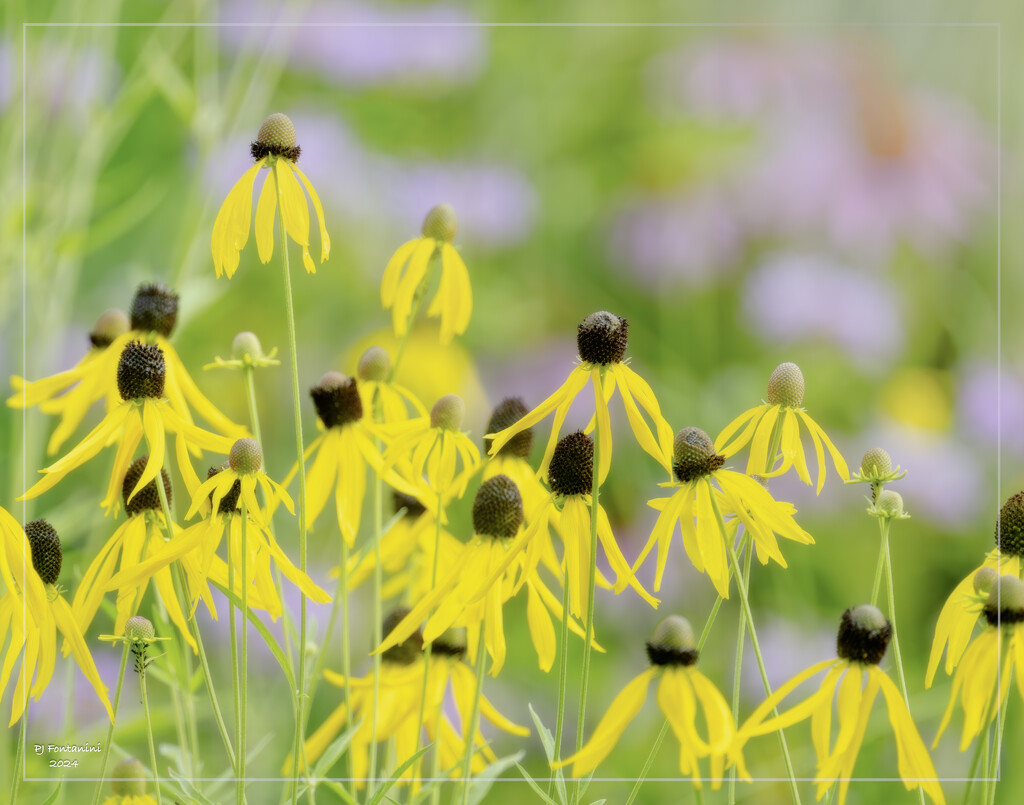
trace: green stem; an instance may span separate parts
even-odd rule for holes
[[[189,619],[194,639],[196,643],[204,678],[216,721],[232,768],[237,771],[236,758],[217,698],[204,646],[198,625],[193,614]],[[191,598],[185,578],[182,574],[180,562],[174,562],[175,578],[185,606],[185,611],[191,612]],[[168,532],[173,532],[173,518],[163,484],[157,483],[156,485],[163,513],[166,519]],[[197,737],[193,747],[198,751],[198,741]],[[195,728],[194,711],[193,709],[193,728]]]
[[[245,381],[247,401],[250,423],[256,440],[262,450],[264,446],[262,435],[255,391],[254,370],[253,365],[243,364],[243,376]],[[282,627],[284,638],[284,648],[289,665],[294,669],[294,658],[292,652],[292,642],[294,638],[291,619],[286,608],[282,613]],[[284,595],[282,578],[276,563],[273,563],[273,575],[275,586],[279,598],[283,603]],[[268,528],[272,537],[277,538],[273,518],[269,519]]]
[[[871,597],[871,605],[876,607],[881,587],[885,563],[886,547],[888,543],[889,523],[887,518],[879,518],[879,524],[881,535],[880,545]]]
[[[382,632],[383,624],[382,597],[381,593],[383,581],[382,576],[380,545],[383,527],[383,498],[382,479],[379,472],[375,470],[374,497],[374,546],[375,558],[373,580],[373,646],[379,647],[383,639]],[[371,736],[377,736],[379,694],[382,656],[376,651],[373,655],[373,705],[371,717]],[[366,786],[369,794],[375,784],[378,746],[372,742],[369,760],[369,781]],[[376,450],[380,451],[381,445],[378,437],[375,441]]]
[[[18,795],[22,778],[25,773],[24,750],[25,746],[27,713],[28,707],[26,702],[26,708],[22,715],[21,721],[18,732],[18,739],[14,761],[15,767],[12,776],[11,800],[12,804],[18,802]]]
[[[595,427],[593,438],[594,446],[590,514],[590,547],[588,577],[588,592],[586,630],[583,649],[580,696],[577,723],[576,752],[582,750],[589,681],[591,646],[594,636],[594,614],[596,575],[596,561],[600,484],[600,461],[601,457],[600,428]],[[582,798],[582,781],[578,780],[575,789],[575,800]],[[603,385],[604,373],[602,369],[601,376]],[[568,616],[565,611],[562,616]]]
[[[276,179],[275,171],[271,171],[278,199],[283,277],[292,383],[294,419],[299,485],[298,518],[300,569],[303,573],[307,573],[306,479],[302,432],[301,405],[298,371],[297,345],[288,251],[288,236],[282,212],[284,208],[282,189]],[[303,736],[305,732],[305,713],[307,618],[307,597],[300,587],[300,631],[297,649],[299,658],[296,698],[299,705],[296,709],[296,718],[293,755],[297,760],[292,769],[292,805],[297,804],[299,769],[306,769]]]
[[[90,805],[98,804],[102,791],[102,786],[105,776],[114,729],[118,713],[129,649],[127,640],[125,641],[120,666],[113,707],[114,718],[109,725],[101,759],[101,763],[98,775],[99,779]],[[17,801],[12,795],[12,803]]]
[[[229,610],[229,633],[232,687],[233,697],[235,741],[237,746],[242,747],[240,722],[242,705],[239,678],[239,665],[237,631],[236,610],[233,600],[229,598],[228,602]],[[234,546],[229,544],[228,571],[228,587],[233,595],[237,594],[235,583],[235,565]],[[236,786],[241,787],[240,764],[235,770]]]
[[[424,647],[424,665],[425,669],[421,693],[421,698],[418,716],[415,742],[412,755],[419,751],[421,734],[423,729],[428,688],[429,671],[432,653],[432,643],[427,643]],[[442,523],[443,494],[439,492],[437,498],[437,510],[434,549],[429,589],[433,590],[437,583]],[[412,805],[414,798],[414,786],[410,783],[409,790],[409,803]],[[435,791],[439,792],[439,786],[435,786]],[[438,754],[436,748],[434,754]]]
[[[744,616],[741,612],[737,629],[737,639],[734,670],[732,705],[732,713],[734,721],[739,723],[739,711],[742,675],[742,664],[746,633]],[[743,578],[745,585],[749,588],[753,547],[747,534],[745,534],[740,548],[744,553]],[[728,789],[728,800],[731,804],[736,802],[736,793],[737,771],[735,765],[730,773]]]
[[[244,496],[240,499],[241,511],[241,587],[242,615],[240,673],[241,704],[239,713],[237,745],[238,749],[238,766],[237,805],[243,805],[245,801],[245,780],[247,701],[247,643],[248,621],[248,561],[247,530],[248,512]]]
[[[561,751],[564,723],[564,714],[567,689],[568,666],[569,618],[570,617],[569,586],[563,572],[562,620],[561,624],[559,670],[558,703],[554,744],[556,762],[561,760]],[[563,774],[560,768],[554,778],[549,778],[547,792],[550,797],[555,780]]]
[[[981,739],[976,744],[966,781],[963,799],[963,805],[968,805],[972,785],[975,781],[982,756],[987,756],[989,744],[989,729],[986,729]],[[987,793],[985,793],[983,798],[987,800]]]
[[[992,753],[989,761],[988,774],[990,789],[989,805],[995,805],[998,786],[999,761],[1005,725],[1006,714],[1010,690],[1008,689],[999,708],[993,743]]]
[[[468,802],[468,796],[471,782],[472,758],[475,752],[475,737],[478,729],[479,711],[484,676],[486,671],[486,653],[483,622],[480,623],[477,644],[478,649],[475,666],[476,682],[468,730],[464,731],[464,738],[466,746],[463,764],[463,778],[461,802],[464,805]]]
[[[771,696],[772,690],[757,637],[750,608],[747,587],[740,571],[735,549],[728,539],[723,517],[714,494],[711,494],[710,500],[735,573],[743,611],[764,689],[767,696]],[[797,805],[801,802],[793,765],[784,731],[780,729],[777,733],[779,742],[786,768],[793,801]],[[777,708],[773,708],[773,715],[777,715]]]
[[[156,795],[158,805],[162,805],[162,800],[160,788],[160,780],[157,765],[151,718],[147,690],[145,668],[143,667],[139,672],[140,684],[143,704],[147,728],[147,736],[150,756],[151,768],[155,785]],[[157,484],[158,487],[162,485]]]
[[[885,522],[882,539],[882,552],[884,557],[889,615],[889,619],[892,630],[892,637],[891,642],[896,665],[900,689],[909,714],[910,705],[897,630],[897,621],[895,611],[894,587],[889,544],[889,525],[888,518],[884,518]],[[917,790],[920,803],[924,805],[925,801],[925,795],[922,787],[918,786]]]

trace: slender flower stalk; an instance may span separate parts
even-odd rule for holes
[[[140,686],[146,722],[147,736],[150,756],[151,770],[153,775],[158,805],[162,805],[162,799],[160,789],[160,781],[156,758],[151,717],[145,676],[145,672],[140,672]]]
[[[114,718],[109,725],[101,759],[101,763],[98,776],[99,779],[90,805],[96,805],[99,801],[105,776],[114,729],[119,710],[119,705],[127,662],[129,644],[126,640],[124,644],[113,705]],[[12,803],[18,800],[12,799]]]
[[[486,668],[486,649],[483,637],[484,625],[480,623],[477,644],[477,654],[475,666],[475,672],[476,680],[473,703],[469,721],[468,729],[463,725],[463,739],[466,747],[463,763],[462,805],[467,805],[471,779],[472,758],[475,750],[475,738],[478,728],[480,704],[484,677]]]
[[[248,513],[245,498],[243,495],[239,502],[241,506],[241,591],[242,604],[241,611],[242,618],[241,635],[240,678],[238,682],[240,689],[240,707],[238,721],[237,745],[239,749],[238,758],[238,768],[237,805],[242,805],[245,801],[246,720],[247,710],[247,643],[248,621],[248,583],[247,571],[249,560],[247,540],[247,531]]]

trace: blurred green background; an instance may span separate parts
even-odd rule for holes
[[[208,237],[221,200],[249,164],[248,145],[266,114],[283,110],[297,123],[303,168],[323,200],[334,250],[314,277],[293,266],[301,383],[309,387],[328,369],[351,371],[367,344],[393,344],[377,290],[384,264],[435,203],[449,201],[460,215],[458,246],[471,272],[475,310],[467,335],[442,350],[433,321],[418,331],[400,378],[431,402],[450,390],[464,394],[471,436],[480,438],[492,405],[512,393],[535,405],[559,385],[574,364],[576,323],[604,308],[629,318],[631,366],[649,380],[673,429],[696,424],[713,435],[761,398],[774,365],[795,360],[807,378],[806,408],[855,467],[866,448],[883,445],[909,474],[897,485],[913,518],[894,525],[893,554],[900,633],[915,720],[929,745],[950,692],[946,676],[926,692],[922,683],[936,615],[948,593],[990,550],[998,505],[1024,485],[1024,324],[1013,306],[1024,290],[1017,227],[998,227],[1020,212],[1019,106],[1013,80],[1023,68],[1012,3],[988,3],[971,10],[939,3],[893,11],[885,4],[750,4],[689,3],[685,14],[658,2],[547,7],[510,3],[74,3],[8,3],[0,50],[0,188],[0,328],[2,372],[37,379],[71,366],[85,353],[92,323],[107,307],[127,308],[140,281],[166,281],[182,295],[174,343],[205,392],[239,422],[247,415],[238,375],[200,370],[245,329],[288,354],[278,265],[261,265],[250,241],[234,280],[214,280]],[[869,598],[879,539],[860,487],[844,487],[832,472],[820,497],[789,478],[772,483],[775,497],[793,501],[817,545],[785,547],[789,568],[755,568],[754,610],[774,685],[832,653],[840,613]],[[658,614],[629,594],[597,598],[598,638],[609,651],[594,658],[588,721],[591,730],[613,696],[646,665],[641,639],[663,614],[679,612],[701,625],[715,598],[710,583],[692,570],[676,540]],[[615,463],[602,497],[627,558],[636,557],[653,524],[659,470],[635,444],[617,408]],[[65,583],[71,586],[115,526],[99,511],[96,478],[80,471],[24,510],[27,518],[48,516],[66,542]],[[529,725],[528,702],[553,726],[558,677],[539,672],[526,632],[524,604],[516,600],[506,617],[511,661],[484,690],[513,720]],[[32,708],[28,737],[97,739],[105,733],[97,704],[77,673],[59,671],[42,702]],[[16,499],[41,465],[52,422],[38,412],[7,411],[0,426],[0,504],[21,517]],[[292,719],[283,680],[270,655],[254,655],[253,674],[267,692],[249,716],[252,737],[279,731],[258,757],[267,777],[276,777]],[[588,792],[623,802],[662,722],[652,695]],[[257,379],[269,471],[280,479],[294,461],[288,369],[262,371]],[[700,666],[729,695],[738,602],[724,605]],[[894,743],[885,717],[876,711],[856,769],[865,778],[896,776]],[[640,803],[688,801],[670,738],[657,757]],[[311,575],[323,585],[338,556],[338,534],[326,516],[311,538]],[[970,754],[957,752],[956,721],[932,756],[943,777],[965,778]],[[848,803],[917,801],[896,781],[853,784]],[[729,24],[486,27],[477,22],[712,21]],[[769,779],[783,774],[772,739],[749,745],[750,772]],[[547,775],[536,735],[525,741],[497,736],[499,756],[524,748],[530,774]],[[141,712],[130,694],[118,744],[143,754]],[[788,730],[799,773],[814,777],[809,728]],[[761,782],[739,788],[745,801],[785,801],[783,783]],[[370,645],[369,600],[356,596],[352,645]],[[1024,797],[1022,771],[1005,762],[998,802]],[[494,787],[487,802],[518,802],[530,792],[513,778]],[[748,649],[743,713],[763,698]],[[0,780],[13,773],[15,729],[0,737]],[[92,642],[102,674],[112,688],[119,653]],[[320,690],[309,722],[314,727],[337,705],[336,690]],[[1006,728],[1009,747],[1021,739],[1020,701],[1013,696]],[[277,802],[280,787],[253,785],[250,802]],[[42,802],[53,785],[26,784],[24,802]],[[62,800],[76,803],[92,786],[68,782]],[[211,728],[209,774],[224,769]],[[165,690],[153,696],[164,707],[163,740],[172,741]],[[453,520],[454,533],[469,536],[465,504]],[[590,414],[580,405],[566,425],[584,425]],[[308,400],[304,413],[307,441],[316,433]],[[960,798],[964,784],[948,782],[946,796]],[[218,655],[214,669],[227,680],[227,660]],[[321,633],[328,608],[312,608]],[[110,630],[101,612],[91,636]]]

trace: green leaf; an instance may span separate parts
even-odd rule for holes
[[[60,792],[63,782],[63,778],[58,782],[57,786],[47,799],[43,803],[42,805],[53,805],[57,798]]]
[[[524,779],[535,793],[537,794],[546,805],[559,805],[554,801],[540,787],[536,781],[531,777],[524,767],[517,763],[515,765]]]
[[[358,802],[349,793],[345,788],[335,781],[327,780],[323,780],[319,782],[339,796],[348,805],[358,805]]]
[[[371,799],[365,805],[378,805],[384,798],[386,794],[398,781],[401,776],[418,761],[421,756],[428,751],[429,746],[422,748],[409,758],[396,769],[392,777],[387,781],[376,791]]]
[[[330,769],[348,747],[361,724],[360,721],[338,736],[326,749],[313,769],[313,777],[318,779],[326,777]]]
[[[473,779],[467,797],[468,805],[480,805],[487,793],[501,774],[513,765],[518,765],[519,761],[525,756],[525,751],[520,751],[515,754],[497,760],[489,765]]]
[[[178,783],[186,797],[191,798],[200,805],[218,805],[208,799],[187,779],[174,769],[170,767],[169,772],[170,777]]]
[[[528,704],[531,716],[541,740],[549,765],[555,761],[557,750],[553,735],[544,725],[532,705]],[[558,797],[560,802],[567,804],[569,800],[563,772],[560,768],[554,772]]]

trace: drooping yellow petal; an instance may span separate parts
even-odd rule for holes
[[[273,171],[271,171],[264,182],[260,194],[256,210],[254,227],[259,259],[264,265],[273,258],[275,215],[277,207],[277,189]]]
[[[943,805],[944,799],[937,775],[927,750],[915,726],[901,694],[896,686],[884,673],[875,667],[871,672],[878,680],[887,705],[888,715],[896,738],[899,773],[908,791],[921,786],[930,798],[939,805]]]
[[[580,751],[565,759],[551,765],[552,769],[558,769],[572,763],[573,767],[572,773],[574,777],[583,777],[598,767],[613,749],[622,733],[639,711],[645,700],[649,684],[658,672],[658,668],[650,668],[631,680],[615,698],[589,739]]]
[[[94,689],[101,702],[106,709],[112,723],[114,722],[114,716],[107,693],[107,688],[103,683],[83,637],[77,626],[73,615],[66,601],[59,594],[52,603],[52,610],[55,623],[71,647],[71,651],[79,667]]]
[[[321,255],[320,262],[322,263],[328,260],[330,254],[331,242],[326,228],[324,214],[322,206],[316,190],[313,185],[295,163],[291,163],[291,168],[298,176],[310,197],[317,217],[321,247]]]
[[[253,186],[256,175],[265,163],[265,158],[258,161],[244,173],[228,194],[219,211],[214,223],[211,239],[211,251],[217,278],[226,273],[230,279],[239,264],[239,254],[248,240],[251,212]]]
[[[381,288],[381,305],[386,309],[390,308],[394,303],[403,269],[419,243],[421,239],[417,238],[408,241],[401,245],[387,263],[382,279]]]
[[[309,214],[306,198],[299,183],[292,172],[289,161],[278,157],[274,167],[274,175],[277,182],[279,204],[286,231],[291,238],[302,248],[304,267],[308,273],[315,273],[315,267],[309,252]]]
[[[764,404],[748,410],[732,421],[718,436],[715,440],[715,451],[728,458],[736,453],[749,442],[763,414],[770,406]],[[729,440],[745,423],[746,425],[741,435],[730,444]]]
[[[436,247],[435,241],[431,238],[420,238],[410,258],[407,269],[399,281],[392,309],[393,328],[396,336],[402,337],[407,331],[416,292],[424,278],[432,256]]]
[[[547,611],[531,583],[527,582],[527,617],[530,634],[538,659],[539,667],[546,672],[552,667],[555,658],[557,643],[554,629]]]

